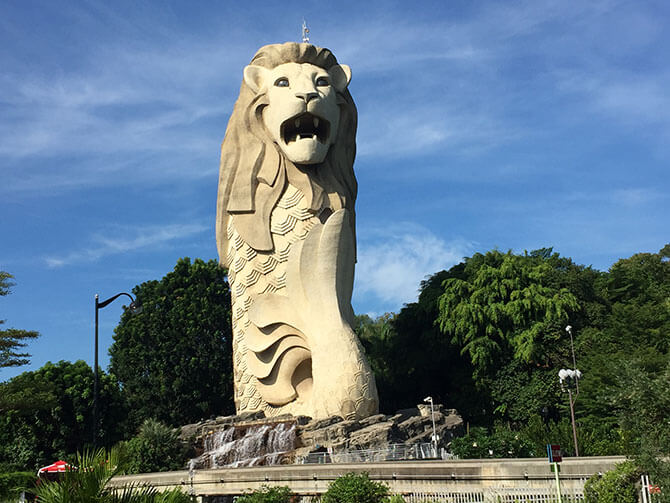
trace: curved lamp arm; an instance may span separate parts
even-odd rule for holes
[[[98,297],[96,294],[96,309],[101,309],[105,307],[115,300],[119,297],[123,295],[127,296],[131,301],[128,307],[131,312],[135,314],[139,313],[141,311],[141,307],[135,298],[133,298],[130,294],[125,292],[122,292],[101,302],[98,301]]]

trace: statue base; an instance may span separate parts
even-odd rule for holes
[[[421,404],[414,408],[400,410],[394,415],[377,414],[361,420],[345,420],[338,416],[313,421],[310,417],[286,415],[266,419],[263,412],[247,413],[235,416],[223,416],[182,427],[180,438],[192,447],[195,456],[189,463],[189,469],[200,469],[302,463],[320,463],[341,460],[353,461],[415,459],[438,458],[447,452],[452,439],[464,433],[463,420],[455,409],[444,409],[439,405],[435,405],[433,414],[428,406]]]

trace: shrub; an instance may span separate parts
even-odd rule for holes
[[[636,483],[639,477],[639,472],[635,465],[630,461],[626,461],[616,466],[614,470],[605,473],[602,477],[597,474],[592,476],[586,483],[584,492],[586,503],[637,503],[638,499],[638,491],[636,487]]]
[[[657,454],[657,448],[648,448],[643,446],[640,454],[634,458],[636,465],[640,468],[640,472],[649,475],[651,483],[659,487],[662,493],[655,495],[653,499],[654,503],[670,503],[670,462],[667,457]]]
[[[321,499],[322,503],[384,503],[389,495],[389,488],[384,484],[377,482],[371,481],[367,473],[355,474],[357,473],[349,473],[339,477],[335,481],[331,483],[328,489]]]
[[[479,427],[475,427],[470,430],[468,435],[454,439],[451,444],[451,452],[459,457],[464,459],[481,458],[502,458],[531,457],[533,454],[533,446],[524,436],[505,427],[496,427],[494,431],[490,434],[485,428]]]
[[[271,487],[264,484],[260,489],[256,490],[251,493],[243,495],[236,500],[237,503],[291,503],[292,499],[292,495],[290,489],[285,486],[279,486]]]
[[[18,500],[21,492],[32,489],[34,485],[36,478],[35,474],[31,472],[13,472],[11,473],[0,473],[0,501],[7,501]]]
[[[131,473],[145,473],[178,470],[184,466],[186,461],[186,449],[179,440],[177,431],[154,419],[146,419],[142,425],[137,436],[126,442],[124,446],[126,461],[126,472]]]

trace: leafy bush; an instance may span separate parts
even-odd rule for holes
[[[11,473],[0,473],[0,501],[6,501],[17,500],[19,497],[21,492],[33,488],[36,478],[35,474],[31,472],[13,472]]]
[[[335,481],[331,483],[328,489],[321,499],[322,503],[384,503],[389,495],[389,489],[385,484],[377,482],[371,481],[367,473],[355,474],[357,473],[349,473],[339,477]]]
[[[146,419],[142,425],[137,436],[124,444],[126,462],[125,466],[128,473],[145,473],[178,470],[183,467],[186,461],[186,450],[178,438],[178,432],[160,422],[153,419]]]
[[[248,494],[243,495],[237,499],[237,503],[291,503],[291,492],[289,488],[285,486],[270,487],[270,486],[263,485],[261,488]]]
[[[533,446],[524,436],[505,427],[496,427],[492,433],[489,433],[486,428],[480,427],[475,427],[470,430],[468,435],[454,439],[451,444],[451,452],[459,457],[464,459],[481,458],[508,458],[529,457],[533,456]]]
[[[636,487],[636,483],[639,477],[639,472],[635,465],[629,461],[620,464],[613,470],[605,473],[602,477],[597,474],[592,476],[586,483],[584,491],[586,503],[637,503],[638,499],[638,491]]]

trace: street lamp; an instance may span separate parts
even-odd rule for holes
[[[94,367],[94,386],[93,409],[93,420],[94,424],[93,433],[94,437],[93,442],[94,447],[97,447],[98,428],[98,394],[99,382],[98,359],[99,337],[98,338],[99,326],[99,318],[98,311],[108,305],[122,295],[127,296],[131,301],[128,307],[129,311],[134,314],[140,313],[142,308],[136,300],[128,293],[122,292],[101,302],[99,300],[99,295],[95,294],[95,322]]]
[[[431,407],[431,411],[432,427],[433,431],[432,440],[434,447],[435,453],[436,458],[437,456],[437,446],[438,438],[436,432],[435,420],[434,415],[434,404],[432,396],[428,396],[422,400],[426,403],[430,403]]]
[[[574,405],[579,393],[579,381],[583,375],[576,367],[576,362],[572,330],[572,326],[568,325],[565,330],[570,336],[573,365],[573,369],[561,369],[559,372],[559,379],[562,390],[568,392],[570,408],[572,428],[573,432],[573,438],[575,450],[575,455],[579,457],[578,443],[577,438],[576,425],[574,411]],[[575,393],[573,398],[573,389]]]

